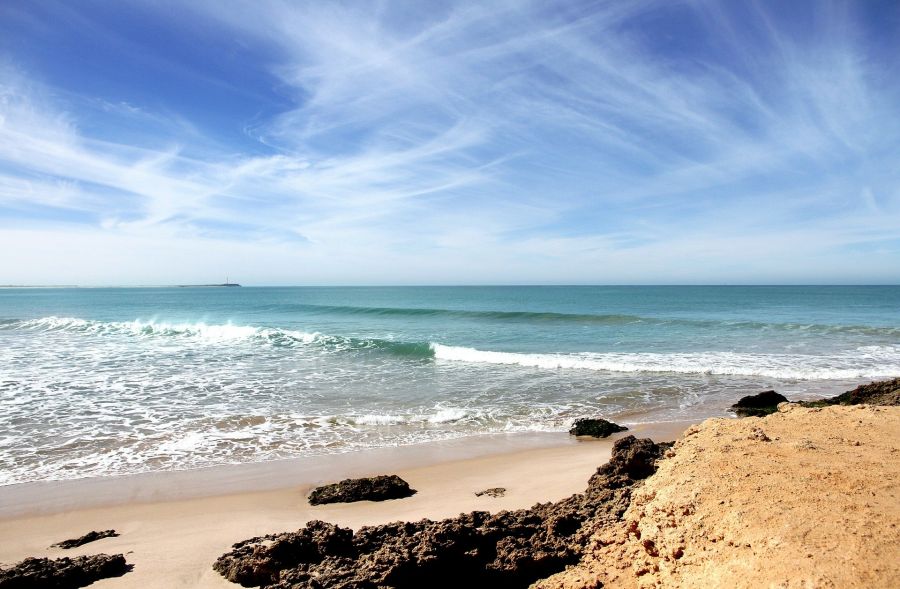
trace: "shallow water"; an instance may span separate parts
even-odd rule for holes
[[[719,416],[737,397],[771,387],[795,397],[839,392],[873,378],[900,375],[900,287],[408,287],[386,288],[241,288],[51,289],[4,289],[0,298],[0,484],[270,460],[461,437],[480,433],[563,430],[576,416],[601,415],[628,423]]]

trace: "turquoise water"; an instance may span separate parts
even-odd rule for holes
[[[797,398],[837,392],[873,378],[900,375],[900,287],[501,287],[0,289],[0,483],[71,478],[274,459],[490,433],[564,430],[575,417],[598,414],[626,423],[719,416],[738,396],[772,387]]]

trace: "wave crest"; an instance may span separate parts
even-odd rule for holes
[[[532,353],[494,351],[432,343],[373,338],[359,338],[268,327],[196,323],[166,323],[150,321],[109,322],[55,316],[32,320],[0,322],[0,329],[20,329],[75,332],[96,335],[120,335],[143,338],[180,338],[199,345],[228,345],[241,342],[260,343],[276,347],[313,347],[332,352],[375,351],[410,359],[527,367],[548,370],[584,370],[617,373],[652,373],[703,374],[729,376],[755,376],[799,380],[814,380],[888,377],[900,374],[900,346],[867,346],[828,355],[778,354],[762,354],[716,351],[681,353],[622,352]],[[436,419],[451,421],[460,417],[448,415]]]
[[[4,323],[1,327],[43,331],[62,331],[104,336],[109,335],[120,335],[147,338],[182,338],[198,344],[224,345],[242,342],[263,343],[276,347],[304,347],[313,346],[332,351],[361,350],[381,350],[394,355],[418,358],[433,358],[433,352],[428,342],[405,342],[385,339],[348,337],[268,327],[243,326],[228,324],[184,323],[169,323],[137,320],[128,322],[108,322],[76,318],[51,316],[44,318]]]
[[[553,370],[562,369],[573,369],[625,373],[663,373],[753,376],[801,380],[868,378],[885,377],[900,374],[900,348],[891,346],[868,346],[846,354],[829,356],[786,354],[754,354],[730,352],[668,353],[607,353],[537,354],[485,351],[472,348],[433,344],[435,360],[519,366]]]

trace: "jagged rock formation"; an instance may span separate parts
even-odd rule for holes
[[[875,382],[865,385],[861,385],[854,389],[837,396],[814,403],[817,405],[853,405],[864,404],[888,406],[895,406],[900,405],[900,377],[889,380]]]
[[[331,503],[346,503],[366,500],[373,501],[381,501],[409,497],[417,492],[410,488],[409,484],[397,475],[382,475],[378,476],[356,479],[346,479],[340,482],[315,488],[308,497],[310,504],[315,505]]]
[[[122,554],[111,555],[100,554],[73,558],[67,557],[53,560],[46,558],[29,558],[11,567],[0,570],[0,589],[72,589],[86,586],[100,579],[120,576],[129,571],[130,567]]]
[[[787,398],[773,390],[769,390],[753,395],[742,397],[736,404],[732,405],[730,409],[736,413],[739,417],[744,417],[755,416],[759,417],[777,412],[778,403],[787,402]]]
[[[802,401],[798,404],[808,407],[822,407],[834,405],[857,405],[862,404],[888,406],[900,405],[900,377],[889,380],[873,382],[866,385],[861,385],[852,390],[830,398],[814,401]],[[744,397],[729,408],[740,417],[757,416],[761,417],[776,412],[778,404],[790,401],[782,395],[771,390],[754,395]]]
[[[537,504],[533,508],[492,514],[478,511],[439,521],[398,522],[362,528],[356,532],[317,520],[298,531],[255,538],[233,545],[233,550],[218,559],[213,568],[228,579],[247,587],[258,586],[281,589],[351,589],[486,586],[497,588],[525,587],[578,561],[584,546],[596,528],[618,521],[628,506],[632,487],[655,471],[656,463],[672,443],[658,444],[629,436],[615,442],[611,460],[592,476],[585,492],[555,503]]]
[[[72,539],[65,540],[52,545],[52,547],[58,547],[64,549],[69,549],[81,546],[88,543],[101,539],[109,537],[116,537],[120,535],[114,530],[105,530],[103,531],[92,531],[80,537]]]
[[[590,436],[600,438],[605,438],[612,434],[627,430],[628,428],[603,419],[582,418],[575,421],[572,427],[569,431],[569,435],[582,436]]]

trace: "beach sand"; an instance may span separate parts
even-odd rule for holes
[[[814,408],[783,404],[776,413],[763,418],[709,419],[700,424],[673,423],[639,427],[605,440],[575,440],[562,434],[474,440],[359,453],[342,459],[335,457],[298,473],[302,460],[227,469],[66,483],[53,490],[37,485],[0,489],[0,506],[8,512],[0,517],[0,561],[6,566],[27,557],[123,553],[135,569],[121,577],[101,580],[91,587],[236,587],[214,572],[211,565],[232,543],[268,533],[297,530],[313,518],[357,529],[363,525],[450,517],[473,510],[496,511],[528,507],[538,502],[555,501],[584,490],[591,474],[609,458],[613,441],[628,434],[660,440],[679,439],[653,475],[637,488],[622,521],[612,525],[597,525],[580,563],[536,584],[541,589],[638,588],[762,587],[833,588],[900,587],[900,408],[861,405]],[[312,485],[346,477],[397,472],[419,492],[410,498],[379,503],[364,502],[310,507],[305,498]],[[122,534],[70,550],[47,548],[55,542],[112,527]],[[475,496],[475,491],[504,486],[508,491],[504,497]],[[162,493],[166,500],[134,500]],[[110,492],[117,487],[124,495],[114,500]]]
[[[90,586],[99,588],[194,587],[236,587],[211,569],[213,562],[235,542],[263,534],[296,530],[315,518],[354,528],[398,520],[439,519],[474,510],[496,511],[528,507],[538,502],[554,501],[584,490],[595,469],[609,459],[612,444],[622,433],[605,440],[576,440],[564,434],[506,437],[427,445],[417,448],[382,450],[308,461],[289,461],[218,469],[0,488],[0,563],[6,566],[30,556],[62,557],[102,553],[124,553],[134,570],[121,577],[101,580]],[[376,503],[366,502],[311,507],[304,498],[313,486],[345,477],[397,473],[419,492],[411,498]],[[681,422],[638,426],[628,433],[660,440],[675,439],[691,424]],[[113,528],[121,534],[69,550],[49,548],[50,544],[95,530]],[[475,496],[474,492],[500,486],[508,489],[504,497]]]

